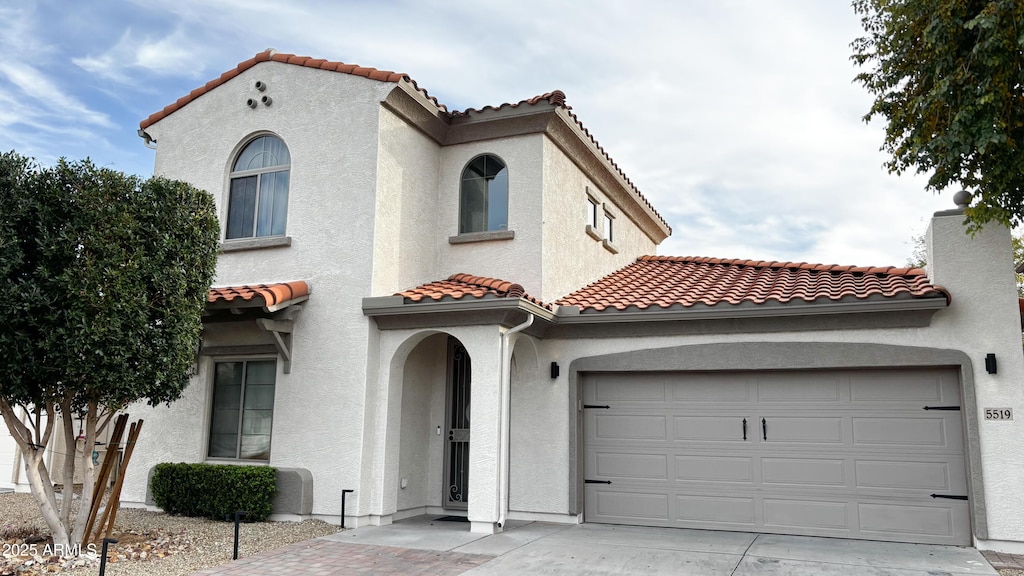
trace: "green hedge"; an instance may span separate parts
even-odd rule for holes
[[[151,482],[152,496],[157,503],[166,513],[223,520],[228,516],[233,517],[235,511],[244,511],[248,513],[246,520],[252,522],[265,520],[272,512],[272,499],[276,491],[276,468],[264,466],[248,466],[171,463],[161,463],[155,467]]]

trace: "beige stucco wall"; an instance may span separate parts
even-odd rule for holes
[[[278,135],[290,149],[291,163],[287,224],[291,246],[223,253],[218,262],[216,286],[306,279],[314,292],[296,317],[291,374],[283,374],[283,363],[278,361],[271,465],[311,469],[314,479],[314,514],[338,516],[342,488],[357,488],[361,483],[368,323],[361,311],[361,299],[371,293],[380,102],[395,84],[272,62],[255,66],[147,129],[157,142],[155,174],[188,181],[213,193],[223,225],[227,207],[228,178],[235,153],[255,134],[266,132]],[[183,399],[168,408],[132,407],[132,414],[148,421],[130,467],[122,499],[131,502],[144,502],[148,470],[158,462],[204,461],[208,423],[210,359],[203,359],[196,383],[188,388]],[[258,79],[265,83],[274,104],[249,109],[245,99],[262,95],[253,86]],[[358,509],[361,493],[350,496],[349,507]]]
[[[543,298],[542,229],[543,214],[541,196],[543,181],[543,157],[542,134],[529,135],[449,146],[442,149],[439,181],[438,220],[432,242],[439,247],[437,265],[438,278],[446,278],[453,273],[466,273],[481,276],[498,278],[523,285],[529,294]],[[509,187],[508,229],[514,231],[515,239],[449,245],[448,237],[458,235],[459,193],[462,172],[470,160],[481,154],[494,154],[504,161],[508,169]]]
[[[552,301],[635,261],[638,256],[655,254],[657,245],[647,237],[627,215],[551,140],[544,136],[543,141],[544,158],[543,239],[543,287],[545,301]],[[599,202],[598,223],[603,237],[603,215],[605,210],[614,216],[613,244],[619,253],[610,252],[602,242],[587,234],[588,214],[588,193]]]
[[[436,334],[426,339],[411,352],[404,366],[401,402],[399,481],[397,495],[396,512],[419,509],[430,506],[437,507],[442,505],[445,414],[448,337],[443,334]],[[406,483],[405,487],[400,486],[402,481]],[[442,433],[437,433],[439,426]]]
[[[439,145],[382,106],[380,110],[380,134],[377,155],[377,192],[375,212],[372,295],[388,295],[441,278],[438,268],[439,255],[447,240],[438,238],[439,220],[448,214],[437,210],[439,195],[438,189],[441,149]]]

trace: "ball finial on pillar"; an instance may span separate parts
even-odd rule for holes
[[[972,194],[965,190],[960,190],[954,194],[953,199],[954,202],[959,209],[964,209],[968,207],[972,199]]]

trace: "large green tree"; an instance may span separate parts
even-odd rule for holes
[[[97,436],[116,413],[134,402],[168,403],[179,398],[189,380],[201,331],[201,315],[215,269],[219,229],[212,196],[187,184],[160,178],[142,179],[80,161],[44,167],[11,151],[0,155],[0,298],[4,311],[0,318],[0,413],[21,450],[30,487],[56,543],[65,546],[81,542],[94,482],[91,449]],[[82,432],[85,450],[68,449],[63,456],[63,478],[51,479],[43,456],[58,421],[67,447],[76,447],[76,428]],[[76,464],[84,471],[81,507],[70,505]],[[63,497],[57,500],[53,482],[63,483]]]
[[[921,173],[931,173],[926,188],[938,192],[951,186],[971,191],[975,198],[966,213],[975,228],[993,220],[1015,227],[1024,222],[1024,30],[1024,0],[853,0],[853,8],[860,16],[866,35],[853,41],[853,60],[865,70],[855,77],[876,99],[864,120],[879,116],[887,118],[886,136],[882,149],[891,155],[885,166],[892,172],[902,173],[912,168]]]

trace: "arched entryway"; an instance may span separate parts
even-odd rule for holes
[[[461,341],[447,333],[439,332],[428,335],[415,345],[406,358],[401,370],[402,377],[400,402],[399,449],[396,517],[406,517],[429,513],[449,513],[463,516],[468,509],[470,432],[472,377],[472,365],[469,353]]]

